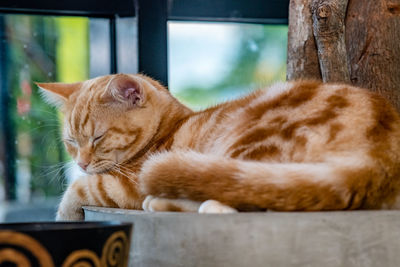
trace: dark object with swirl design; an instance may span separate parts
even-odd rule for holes
[[[111,267],[124,267],[128,266],[128,261],[130,241],[132,225],[127,223],[109,222],[50,222],[46,223],[26,223],[0,224],[0,267],[16,266],[21,267],[29,266],[36,267],[71,267],[76,266]]]

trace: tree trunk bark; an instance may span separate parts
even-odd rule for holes
[[[350,83],[350,75],[345,42],[345,19],[348,0],[313,0],[311,5],[313,24],[313,31],[317,46],[320,70],[321,70],[322,78],[324,82],[341,82]]]
[[[291,0],[289,11],[289,27],[287,76],[288,80],[303,78],[315,78],[320,70],[324,81],[350,81],[354,85],[366,88],[379,93],[393,103],[400,112],[400,0]],[[314,15],[314,29],[312,25],[312,13],[310,9],[313,3]],[[316,44],[311,45],[315,34]],[[310,34],[310,30],[314,30],[314,34]],[[347,12],[345,6],[348,1]],[[328,29],[333,29],[334,34]]]
[[[312,22],[310,4],[312,0],[291,0],[289,7],[289,22],[288,45],[287,76],[287,80],[306,79],[314,79],[321,80],[321,75],[319,67],[317,52],[313,34]]]
[[[351,69],[351,80],[354,85],[367,88],[379,93],[391,101],[400,112],[400,0],[375,0],[371,1],[359,0],[350,0],[347,14],[346,27],[346,43]]]

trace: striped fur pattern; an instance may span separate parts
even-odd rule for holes
[[[243,98],[218,105],[199,112],[193,112],[173,98],[166,89],[157,82],[143,75],[119,74],[101,77],[75,84],[37,84],[44,90],[44,94],[57,95],[57,102],[62,98],[61,110],[65,113],[64,138],[68,151],[87,172],[85,177],[80,178],[67,189],[59,207],[58,218],[63,220],[82,219],[81,206],[86,205],[140,209],[156,211],[175,211],[198,210],[202,212],[223,212],[265,210],[298,211],[398,208],[399,204],[398,198],[400,186],[400,118],[396,111],[381,97],[366,90],[342,84],[324,84],[312,81],[302,81],[277,84],[269,88],[257,91]]]

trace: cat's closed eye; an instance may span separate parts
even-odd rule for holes
[[[71,138],[65,138],[64,141],[65,142],[75,147],[79,146],[78,145],[77,141]]]
[[[95,145],[103,138],[105,134],[102,134],[96,137],[94,137],[92,143],[93,141],[93,145]]]

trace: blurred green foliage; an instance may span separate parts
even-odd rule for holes
[[[201,87],[194,84],[178,91],[174,94],[180,101],[195,109],[199,109],[213,105],[224,100],[235,98],[270,84],[276,81],[285,81],[286,69],[287,33],[288,29],[287,25],[261,25],[244,24],[238,28],[237,36],[240,40],[239,48],[235,54],[235,58],[229,60],[231,68],[228,74],[221,77],[218,83]]]
[[[29,183],[29,192],[21,191],[19,197],[25,197],[21,194],[31,194],[29,198],[36,197],[45,197],[59,195],[63,190],[63,184],[65,176],[64,169],[64,162],[68,159],[61,141],[60,122],[60,115],[57,110],[44,102],[34,82],[46,82],[80,80],[87,79],[88,73],[88,18],[17,15],[4,15],[6,28],[6,40],[8,49],[7,68],[7,80],[11,100],[10,107],[11,120],[16,134],[15,145],[17,152],[16,168],[17,174],[17,191],[24,187],[24,183]],[[75,59],[78,64],[71,64]]]

